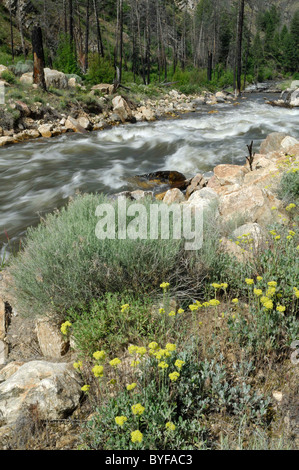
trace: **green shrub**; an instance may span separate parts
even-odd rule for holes
[[[184,250],[184,240],[174,240],[170,232],[170,240],[159,239],[133,240],[129,239],[123,240],[99,240],[94,233],[98,220],[94,213],[99,204],[112,202],[102,195],[86,195],[77,197],[59,212],[50,215],[36,228],[28,229],[27,237],[23,251],[19,255],[12,263],[11,271],[15,284],[17,297],[24,313],[31,315],[35,314],[52,313],[64,318],[66,310],[80,306],[100,297],[106,292],[129,292],[140,297],[141,292],[149,295],[161,290],[159,286],[162,278],[171,282],[177,295],[189,298],[199,291],[206,273],[206,267],[202,264],[198,251],[190,252]],[[150,211],[150,202],[145,202],[145,208]],[[118,228],[116,215],[116,234]],[[118,204],[115,202],[116,214]]]
[[[17,83],[16,82],[16,78],[14,74],[9,70],[4,70],[1,75],[1,78],[7,82],[11,84]]]
[[[19,76],[29,72],[33,72],[33,61],[31,60],[27,60],[25,61],[20,61],[16,64],[14,68],[15,70],[15,74]]]
[[[115,72],[114,68],[112,64],[108,59],[102,58],[97,54],[91,54],[89,57],[89,65],[88,72],[86,76],[86,80],[92,85],[102,83],[108,83],[112,84],[114,80]]]
[[[67,312],[67,318],[72,324],[72,336],[76,346],[76,351],[79,351],[84,357],[88,357],[96,350],[101,349],[112,350],[117,353],[125,346],[132,342],[136,343],[142,338],[150,337],[154,335],[157,324],[153,322],[152,304],[151,300],[147,297],[136,299],[130,294],[116,294],[106,293],[101,300],[94,300],[88,305],[81,309],[76,310],[72,309]],[[126,305],[130,306],[123,311],[122,306]]]
[[[278,192],[279,197],[287,202],[294,202],[299,201],[299,171],[296,169],[290,170],[284,173],[283,177],[281,179],[280,186]]]

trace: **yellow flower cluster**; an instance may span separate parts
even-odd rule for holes
[[[68,321],[67,321],[62,324],[60,329],[61,329],[62,334],[66,336],[69,334],[69,328],[73,325]]]
[[[121,306],[121,313],[123,313],[127,310],[129,309],[129,304],[125,304]]]
[[[177,359],[174,365],[175,365],[180,371],[182,367],[185,363],[186,362],[178,359]]]
[[[117,367],[120,363],[121,365],[121,360],[118,358],[114,358],[116,359],[111,360],[109,363],[111,367]]]
[[[138,430],[131,432],[131,441],[134,443],[141,443],[143,439],[143,434]]]
[[[176,344],[171,343],[167,343],[165,348],[166,348],[167,351],[171,352],[176,351]]]
[[[258,297],[262,296],[263,293],[261,289],[256,289],[255,287],[254,292],[254,294]]]
[[[104,373],[104,369],[103,366],[99,365],[95,365],[92,369],[92,371],[94,375],[96,378],[101,377],[103,377]]]
[[[93,353],[94,360],[95,359],[99,361],[101,361],[105,360],[106,356],[106,355],[105,351],[101,350],[103,351],[97,351]]]
[[[214,289],[225,289],[223,290],[227,289],[228,285],[227,283],[222,283],[220,284],[216,283],[212,283],[212,287],[214,287]]]
[[[154,349],[154,351],[158,349],[159,347],[158,343],[154,342],[151,342],[148,346],[149,349],[153,351]]]
[[[174,423],[170,422],[167,422],[166,425],[166,429],[173,431],[176,429],[176,425],[175,427]]]
[[[160,284],[160,286],[163,290],[165,293],[170,284],[168,282],[164,282]]]
[[[288,211],[292,211],[291,210],[296,207],[296,204],[292,203],[290,204],[286,207],[287,212]]]
[[[295,297],[298,299],[299,299],[299,289],[295,287],[294,288]]]
[[[167,363],[164,361],[163,361],[159,363],[158,366],[158,368],[159,366],[162,370],[167,368],[169,367],[168,363]]]
[[[81,390],[86,393],[89,391],[90,387],[90,385],[83,385],[85,386],[81,387]]]
[[[136,388],[137,384],[135,383],[131,383],[133,384],[128,384],[126,387],[128,391],[130,391]]]
[[[134,405],[133,404],[131,408],[134,415],[139,416],[140,416],[144,413],[145,407],[144,407],[139,403],[138,403]]]
[[[177,380],[180,376],[181,375],[177,372],[173,372],[169,374],[169,377],[172,382],[178,381]]]
[[[120,427],[124,427],[123,426],[127,420],[127,417],[123,416],[118,416],[114,418],[116,419],[115,420],[116,424],[120,426]]]
[[[75,362],[74,361],[73,366],[76,370],[81,370],[83,366],[83,365],[82,361],[77,361],[79,362]]]

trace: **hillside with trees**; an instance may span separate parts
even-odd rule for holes
[[[1,0],[0,62],[6,65],[32,58],[31,35],[33,26],[40,26],[42,30],[46,65],[69,74],[77,74],[86,79],[91,83],[112,82],[118,66],[120,81],[124,83],[140,83],[147,84],[174,81],[183,86],[185,92],[192,92],[199,83],[211,83],[222,87],[231,86],[240,89],[248,82],[260,81],[293,74],[298,71],[299,55],[299,12],[296,0],[262,2],[258,0],[229,1],[225,0],[174,1],[168,0],[66,0],[55,1],[29,0]]]

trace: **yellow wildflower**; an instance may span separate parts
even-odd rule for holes
[[[232,303],[237,304],[239,303],[239,300],[237,298],[233,298],[235,299],[232,299]]]
[[[273,308],[273,302],[270,300],[268,300],[268,301],[264,303],[264,307],[268,310],[272,310]]]
[[[173,382],[174,382],[179,378],[180,374],[177,372],[172,372],[174,373],[170,373],[169,376],[170,380]]]
[[[95,365],[92,369],[92,371],[95,377],[103,377],[104,370],[103,366],[97,365]]]
[[[139,403],[138,403],[134,405],[133,404],[131,408],[134,415],[136,415],[140,416],[144,413],[145,407],[144,407]]]
[[[170,422],[167,422],[166,425],[166,429],[168,429],[172,431],[174,431],[176,429],[176,425],[175,427],[174,423]]]
[[[178,311],[178,314],[183,314],[184,312],[184,311],[181,307]]]
[[[130,345],[128,348],[129,355],[130,354],[132,355],[135,354],[138,348],[136,347],[138,346]]]
[[[93,353],[93,357],[97,360],[104,360],[106,356],[106,355],[105,351],[101,350],[103,351],[97,351]]]
[[[138,347],[136,351],[137,354],[141,356],[145,355],[147,351],[145,347]]]
[[[164,282],[160,284],[160,286],[163,290],[165,293],[170,284],[168,282]]]
[[[198,305],[194,304],[190,304],[192,305],[189,305],[189,309],[192,311],[196,311],[198,309]]]
[[[180,370],[185,363],[186,362],[178,359],[177,359],[174,365]]]
[[[131,441],[134,443],[141,443],[143,438],[143,434],[138,430],[131,432]]]
[[[277,282],[275,281],[270,281],[269,283],[268,281],[268,286],[272,287],[276,287],[277,286]]]
[[[158,349],[159,345],[158,347],[158,343],[154,342],[152,342],[148,345],[149,349],[155,350]]]
[[[260,289],[254,289],[254,293],[257,297],[262,296],[262,290]]]
[[[216,306],[220,304],[220,301],[216,299],[211,299],[209,302],[210,305],[212,306]]]
[[[171,352],[176,350],[176,344],[171,343],[167,343],[166,346],[166,348],[168,351],[172,351]]]
[[[280,311],[278,312],[283,313],[286,309],[286,307],[281,305],[279,305],[276,307],[277,311]]]
[[[112,360],[108,363],[113,367],[117,367],[121,362],[122,361],[118,358],[116,358]]]
[[[254,284],[254,280],[252,279],[246,278],[245,281],[247,285],[251,285]]]
[[[89,391],[90,387],[90,385],[85,385],[81,387],[81,390],[86,393]]]
[[[116,424],[120,426],[120,427],[124,427],[123,426],[127,420],[127,417],[123,416],[118,416],[114,418],[116,419],[115,420]]]
[[[169,365],[164,361],[163,361],[159,363],[158,366],[159,367],[162,369],[165,369],[169,367]]]
[[[83,366],[83,365],[82,361],[78,361],[78,362],[73,363],[73,367],[77,370],[81,370]]]
[[[126,387],[128,391],[134,390],[137,385],[136,383],[131,383],[133,384],[128,384]]]
[[[64,322],[61,326],[61,331],[63,335],[68,335],[69,331],[69,328],[73,325],[68,321]]]

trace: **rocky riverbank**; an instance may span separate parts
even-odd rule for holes
[[[88,89],[75,78],[69,78],[64,74],[55,70],[45,69],[46,82],[49,93],[42,93],[33,83],[32,72],[25,73],[20,77],[13,77],[10,84],[3,79],[9,71],[6,67],[0,65],[0,83],[4,84],[6,91],[6,98],[5,103],[0,109],[0,146],[8,145],[42,137],[48,138],[71,132],[83,133],[100,130],[123,123],[133,123],[143,121],[152,121],[164,117],[175,117],[185,113],[194,112],[203,106],[212,106],[218,103],[235,103],[236,99],[233,94],[223,91],[212,93],[206,91],[199,95],[186,95],[174,89],[167,92],[161,88],[153,97],[137,95],[133,92],[119,88],[115,90],[113,85],[107,84],[99,84]],[[211,112],[217,112],[211,108]]]

